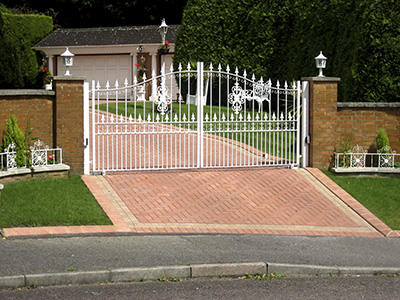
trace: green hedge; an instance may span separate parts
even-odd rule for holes
[[[6,89],[13,88],[23,88],[23,82],[20,64],[20,61],[16,55],[17,51],[11,40],[6,36],[4,34],[4,23],[1,11],[0,12],[0,66],[1,64],[0,73],[0,88]]]
[[[400,0],[330,0],[326,1],[314,0],[272,0],[268,1],[248,0],[189,0],[187,4],[177,38],[174,63],[200,60],[209,63],[236,66],[242,71],[246,69],[248,73],[254,73],[259,77],[286,80],[290,80],[317,75],[318,71],[315,67],[314,57],[321,51],[328,57],[327,69],[323,72],[328,76],[337,76],[342,78],[339,88],[339,101],[363,101],[386,102],[400,101],[400,5]]]
[[[53,28],[52,18],[44,15],[15,15],[4,13],[2,15],[3,25],[1,29],[1,38],[6,45],[1,51],[2,56],[1,61],[3,64],[6,60],[10,60],[6,67],[0,71],[0,88],[37,88],[42,86],[41,78],[39,75],[39,67],[40,59],[37,53],[31,48],[40,40],[52,32]]]

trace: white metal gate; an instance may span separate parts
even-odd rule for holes
[[[144,77],[141,83],[134,77],[134,85],[128,86],[127,80],[121,88],[117,81],[112,89],[108,83],[104,88],[93,82],[91,90],[91,172],[168,169],[231,167],[276,166],[298,167],[300,163],[300,128],[301,84],[297,82],[272,85],[271,81],[256,80],[254,75],[249,79],[246,73],[240,75],[237,69],[232,73],[228,67],[223,70],[219,65],[216,69],[211,65],[205,70],[202,62],[195,66],[188,65],[185,70],[180,66],[175,72],[172,67],[166,73],[164,67],[160,75],[156,76],[154,70],[151,78]]]

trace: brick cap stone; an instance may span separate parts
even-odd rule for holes
[[[54,96],[56,92],[43,89],[3,89],[5,90],[0,90],[0,96],[34,96],[43,95]]]
[[[341,78],[339,77],[320,77],[316,76],[314,77],[302,77],[301,80],[303,81],[307,81],[324,82],[337,82],[341,81]]]
[[[86,79],[86,77],[84,76],[76,76],[70,75],[72,76],[55,76],[54,79],[56,81],[85,81]]]
[[[396,108],[400,107],[400,102],[338,102],[337,106],[340,108]]]

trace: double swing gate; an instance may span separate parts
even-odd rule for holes
[[[151,78],[144,77],[140,83],[134,78],[134,84],[129,86],[126,80],[122,87],[116,82],[115,87],[111,88],[108,83],[104,88],[93,82],[91,90],[91,159],[93,172],[165,169],[272,166],[298,167],[300,159],[300,105],[301,89],[300,82],[285,83],[281,86],[278,81],[274,87],[271,81],[256,80],[254,75],[249,79],[246,73],[240,75],[238,71],[230,72],[229,66],[223,70],[219,65],[216,69],[211,65],[205,70],[203,63],[197,63],[196,68],[189,65],[185,71],[181,65],[174,71],[171,67],[168,73],[162,68],[160,75],[156,76],[154,70]]]

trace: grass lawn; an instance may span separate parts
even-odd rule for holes
[[[341,176],[336,176],[329,171],[322,171],[369,210],[386,224],[393,230],[400,230],[400,178],[384,177],[377,177]]]
[[[60,178],[56,179],[52,178],[29,180],[22,182],[6,184],[1,193],[0,224],[0,228],[15,227],[51,226],[72,225],[113,225],[99,205],[82,180],[79,176],[72,176],[69,178]]]

